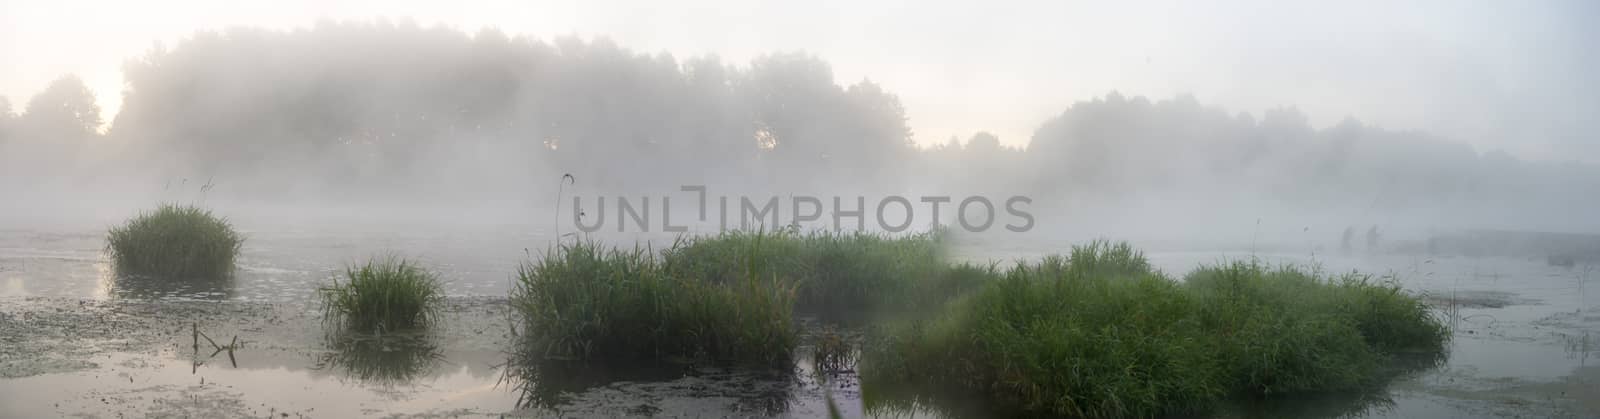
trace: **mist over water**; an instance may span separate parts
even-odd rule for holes
[[[705,185],[709,195],[764,200],[802,195],[866,199],[869,208],[888,195],[912,196],[921,229],[933,220],[918,196],[1029,197],[1037,224],[1029,234],[993,229],[988,233],[1240,243],[1336,243],[1342,230],[1376,225],[1391,239],[1467,229],[1600,232],[1591,212],[1600,186],[1600,171],[1594,164],[1527,160],[1421,132],[1388,130],[1350,118],[1331,126],[1315,126],[1291,104],[1261,112],[1230,108],[1189,95],[1151,98],[1115,91],[1061,106],[1061,114],[1041,122],[1024,147],[1009,147],[987,132],[926,147],[915,145],[901,100],[871,80],[838,80],[825,58],[798,52],[776,52],[745,62],[633,50],[604,39],[534,39],[487,29],[473,33],[409,23],[322,22],[308,28],[283,31],[243,27],[201,32],[127,60],[123,107],[103,132],[92,95],[78,78],[67,76],[19,105],[0,108],[0,193],[7,197],[0,222],[10,225],[77,219],[108,223],[157,201],[206,202],[245,226],[310,222],[511,225],[572,231],[571,198],[654,197],[658,224],[660,197],[671,196],[677,215],[695,214],[684,185]],[[955,210],[944,209],[940,222],[954,225]],[[557,194],[564,195],[562,220],[555,219]],[[617,225],[613,201],[606,231]],[[813,227],[832,228],[828,215]]]
[[[1262,49],[1230,56],[1276,78],[1211,97],[1068,73],[1053,77],[1098,88],[1038,114],[1035,102],[999,109],[981,95],[926,113],[928,81],[914,71],[854,76],[859,56],[786,50],[674,56],[635,35],[550,37],[378,19],[200,29],[125,58],[119,92],[67,73],[30,97],[0,97],[0,356],[0,394],[0,415],[132,414],[155,416],[396,415],[750,416],[821,417],[833,406],[859,417],[870,403],[856,369],[820,367],[818,341],[855,357],[901,313],[842,321],[826,317],[879,299],[964,319],[987,296],[1038,297],[1033,291],[982,294],[1036,268],[1036,281],[1143,278],[1150,284],[1077,301],[1039,297],[1039,311],[1077,322],[1119,294],[1129,314],[1096,334],[1138,333],[1150,295],[1171,297],[1172,311],[1242,307],[1244,302],[1190,297],[1191,273],[1233,262],[1302,268],[1313,275],[1358,272],[1362,285],[1448,328],[1436,364],[1381,381],[1359,395],[1297,394],[1243,402],[1238,417],[1348,417],[1583,416],[1595,414],[1596,306],[1587,285],[1600,263],[1600,158],[1562,152],[1591,149],[1572,123],[1595,102],[1548,95],[1547,114],[1527,105],[1561,78],[1521,86],[1483,82],[1483,91],[1396,97],[1392,107],[1340,117],[1315,112],[1375,98],[1312,93],[1268,108],[1247,108],[1238,97],[1281,97],[1282,79],[1361,68],[1351,79],[1387,87],[1436,65],[1451,71],[1429,87],[1472,85],[1491,70],[1463,67],[1446,41],[1423,39],[1389,48],[1357,33],[1345,47],[1383,52],[1324,51],[1295,35],[1240,44]],[[520,345],[561,331],[529,332],[530,313],[554,313],[551,324],[647,325],[676,313],[714,326],[768,312],[788,338],[780,374],[698,362],[689,348],[645,372],[552,358],[565,369],[515,371]],[[364,260],[385,255],[410,258],[439,280],[438,325],[395,344],[384,333],[332,336],[318,297]],[[192,204],[225,219],[245,240],[228,258],[231,273],[204,280],[120,272],[106,230],[163,203]],[[1237,314],[1262,317],[1260,338],[1326,330],[1318,321],[1359,311],[1352,294],[1331,294]],[[1032,48],[1029,62],[971,60],[976,80],[1043,73],[1073,44],[1030,33],[1006,48]],[[1097,261],[1073,247],[1099,238],[1127,242],[1121,262],[1137,260],[1138,274],[1046,272],[1050,254]],[[961,107],[976,115],[1011,115],[934,143],[917,118]],[[1507,100],[1406,111],[1460,124],[1431,132],[1382,126],[1398,108],[1499,95]],[[667,335],[687,343],[722,342],[711,326],[672,332],[609,328],[621,336]],[[603,259],[561,261],[556,245],[586,239]],[[1189,68],[1157,53],[1127,71],[1224,71]],[[1549,59],[1579,42],[1564,40],[1528,56],[1592,69],[1591,58]],[[762,230],[764,234],[720,236],[667,260],[690,237],[734,229]],[[230,342],[226,358],[202,358],[201,331]],[[158,254],[170,254],[178,226],[145,235]],[[1203,39],[1240,39],[1274,25],[1256,21],[1248,28]],[[927,41],[944,56],[966,55],[972,45],[945,45]],[[1526,136],[1485,142],[1518,123],[1527,123]],[[1039,334],[1050,339],[1103,326],[1086,324]],[[530,283],[566,278],[544,294],[529,293]],[[812,235],[807,232],[859,230],[890,236]],[[1107,38],[1101,48],[1138,47],[1139,40]],[[1323,301],[1325,313],[1298,315],[1305,301]],[[1555,37],[1510,33],[1507,45]],[[113,114],[99,108],[107,95],[123,98]],[[1311,287],[1260,295],[1304,297]],[[1034,102],[1059,100],[1046,84]],[[1350,331],[1342,335],[1363,346],[1372,337]],[[10,21],[0,4],[0,38]],[[973,30],[973,46],[993,40]],[[1203,42],[1171,40],[1172,49]]]

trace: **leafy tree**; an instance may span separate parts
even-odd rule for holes
[[[985,131],[974,134],[967,142],[965,147],[970,151],[988,153],[999,152],[1002,147],[999,142],[999,138],[993,134]]]
[[[20,122],[31,136],[47,140],[81,140],[95,135],[102,122],[99,109],[92,91],[76,76],[68,75],[55,80],[43,91],[30,99]]]

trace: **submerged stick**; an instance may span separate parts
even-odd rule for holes
[[[192,330],[193,348],[195,352],[195,360],[192,364],[191,374],[197,372],[199,366],[205,362],[198,360],[198,340],[203,337],[215,349],[207,358],[213,358],[224,351],[227,351],[230,362],[233,367],[237,368],[237,361],[234,352],[238,347],[238,339],[237,335],[233,336],[229,344],[225,346],[219,345],[211,338],[198,330],[197,322],[191,324]]]
[[[235,368],[237,368],[237,363],[236,359],[234,355],[234,351],[237,347],[237,336],[238,335],[234,336],[227,349],[228,355],[231,365]]]
[[[196,333],[201,337],[206,339],[213,347],[215,349],[219,352],[224,348],[216,344],[215,341],[210,338],[202,332],[198,332],[196,328]]]

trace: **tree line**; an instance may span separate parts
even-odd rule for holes
[[[169,47],[156,47],[126,62],[124,91],[123,104],[115,119],[104,125],[92,93],[74,76],[60,78],[17,110],[0,97],[0,170],[16,184],[96,185],[107,179],[218,178],[238,194],[261,198],[466,197],[555,188],[561,174],[571,174],[592,190],[675,190],[680,185],[709,183],[726,189],[805,192],[938,190],[947,193],[1027,193],[1044,202],[1120,199],[1141,192],[1263,197],[1302,206],[1397,207],[1511,200],[1565,205],[1589,202],[1572,194],[1600,188],[1600,171],[1588,164],[1521,161],[1502,152],[1486,152],[1424,133],[1388,130],[1351,119],[1319,129],[1294,107],[1233,114],[1186,95],[1160,101],[1115,93],[1073,104],[1040,125],[1024,147],[1008,147],[988,132],[923,148],[914,144],[904,108],[896,96],[870,80],[837,81],[827,61],[802,53],[773,53],[737,65],[713,56],[683,58],[628,50],[604,39],[560,38],[548,41],[484,30],[471,34],[453,29],[381,22],[325,22],[293,31],[241,28],[196,33]]]

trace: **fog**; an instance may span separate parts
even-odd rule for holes
[[[905,103],[875,78],[842,80],[824,56],[777,50],[746,61],[633,49],[601,37],[536,38],[489,29],[475,31],[382,20],[320,23],[292,30],[244,27],[198,32],[125,61],[121,109],[106,125],[90,89],[76,76],[65,75],[31,98],[0,103],[0,224],[15,226],[82,218],[106,224],[161,201],[204,202],[247,226],[309,222],[413,226],[470,225],[572,230],[572,197],[589,206],[597,197],[672,197],[675,214],[694,214],[685,185],[704,185],[711,197],[837,197],[865,197],[868,213],[885,195],[907,196],[925,218],[918,197],[1028,197],[1035,223],[1027,234],[995,228],[984,235],[1006,241],[1006,235],[1316,246],[1337,240],[1344,229],[1377,226],[1390,237],[1420,238],[1446,230],[1489,229],[1600,233],[1600,221],[1590,216],[1600,195],[1600,166],[1580,160],[1526,159],[1429,132],[1388,129],[1351,117],[1326,125],[1293,102],[1265,110],[1235,109],[1190,94],[1152,98],[1105,85],[1102,93],[1063,104],[1024,139],[1003,139],[987,132],[926,146],[916,143]],[[807,227],[832,228],[826,218]],[[597,215],[618,222],[615,210]],[[693,231],[715,230],[702,222]]]

